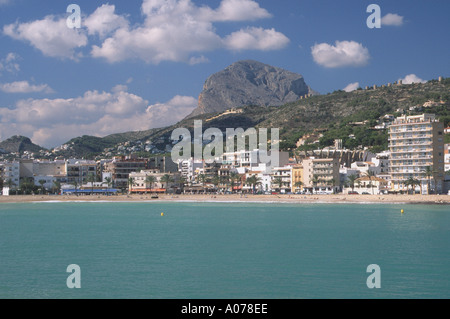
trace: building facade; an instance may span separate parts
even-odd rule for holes
[[[420,185],[415,188],[421,189],[424,194],[429,192],[440,193],[444,192],[444,151],[443,132],[444,128],[443,123],[436,119],[434,114],[422,114],[422,115],[398,117],[389,127],[389,145],[390,157],[389,161],[392,191],[407,191],[408,186],[406,181],[411,178],[419,181]],[[429,184],[431,189],[427,188]]]

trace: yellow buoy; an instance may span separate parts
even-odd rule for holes
[[[405,213],[404,212],[403,208],[402,210],[401,208],[401,214]]]
[[[161,213],[161,216],[164,216],[164,213]]]

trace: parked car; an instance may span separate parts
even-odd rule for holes
[[[356,191],[349,191],[348,193],[349,195],[353,195],[360,194]]]
[[[363,195],[370,195],[370,193],[368,192],[362,192]]]

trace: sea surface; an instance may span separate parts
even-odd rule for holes
[[[450,298],[450,210],[448,205],[328,204],[235,203],[87,202],[42,202],[30,203],[0,204],[0,298],[76,298],[225,299],[380,298]],[[79,265],[80,288],[68,288],[66,279],[73,274],[66,269],[73,264]],[[380,288],[369,288],[367,267],[372,264],[379,265],[378,280]]]

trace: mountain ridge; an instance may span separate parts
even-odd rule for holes
[[[253,60],[240,60],[228,66],[224,69],[209,76],[204,83],[202,92],[199,95],[198,101],[198,106],[187,118],[193,117],[202,114],[224,111],[228,109],[250,105],[256,105],[264,107],[271,106],[279,106],[289,102],[293,102],[303,96],[313,94],[318,94],[306,84],[302,75],[277,67]]]
[[[149,130],[113,134],[103,137],[94,137],[74,138],[65,144],[74,143],[75,147],[71,152],[61,151],[57,156],[78,158],[85,157],[106,156],[105,149],[117,149],[117,145],[140,140],[144,142],[149,141],[163,153],[165,145],[171,144],[171,132],[176,128],[182,127],[189,129],[192,133],[194,120],[201,120],[203,124],[203,129],[214,127],[223,131],[227,128],[271,128],[276,127],[280,128],[281,148],[286,149],[292,149],[299,138],[320,128],[327,131],[320,146],[325,146],[334,138],[344,138],[344,146],[352,148],[357,146],[356,142],[373,146],[385,147],[387,142],[386,130],[374,130],[373,127],[378,119],[388,113],[397,116],[405,114],[435,113],[447,127],[450,123],[450,78],[445,78],[441,81],[433,80],[423,83],[384,86],[364,90],[360,89],[350,92],[339,90],[331,93],[305,98],[279,106],[270,106],[262,108],[258,106],[245,106],[240,108],[238,113],[220,112],[203,114],[190,118],[186,118],[173,125]],[[351,123],[368,121],[365,126],[356,126]],[[354,134],[362,136],[356,140],[352,140],[349,136]],[[434,106],[423,106],[428,105],[433,101]],[[449,137],[445,136],[448,144]]]

